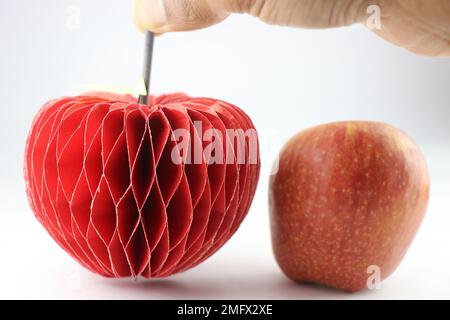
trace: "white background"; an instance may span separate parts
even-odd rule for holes
[[[132,86],[139,80],[142,61],[143,36],[133,28],[130,1],[46,0],[0,0],[0,153],[0,298],[72,298],[179,299],[183,298],[312,299],[353,299],[450,298],[450,199],[449,195],[450,169],[450,59],[419,57],[384,42],[361,26],[336,30],[314,31],[267,26],[248,16],[234,16],[218,26],[206,30],[161,36],[156,40],[152,89],[156,94],[183,91],[191,95],[220,98],[240,106],[251,116],[260,132],[263,166],[257,194],[248,216],[237,233],[220,251],[197,268],[164,280],[151,281],[123,279],[117,280],[105,279],[83,270],[61,249],[55,244],[34,218],[26,199],[22,171],[23,151],[27,133],[33,116],[46,100],[77,93],[73,86],[88,83],[108,83]],[[267,184],[271,163],[282,144],[295,133],[311,125],[349,119],[381,120],[403,129],[422,146],[430,168],[432,188],[429,210],[417,237],[397,271],[383,283],[381,290],[348,294],[322,287],[298,285],[286,279],[276,265],[271,250],[267,200]],[[67,26],[69,5],[80,9],[80,30],[71,30]]]

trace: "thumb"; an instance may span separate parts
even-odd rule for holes
[[[133,5],[133,14],[135,23],[141,31],[148,30],[158,33],[162,33],[170,31],[181,31],[198,29],[207,27],[220,22],[226,18],[230,13],[227,8],[230,0],[134,0]]]
[[[382,0],[134,0],[134,18],[137,25],[141,30],[149,30],[159,34],[170,31],[182,31],[203,28],[217,23],[223,20],[231,13],[247,13],[260,19],[265,22],[272,24],[311,28],[324,28],[344,26],[359,22],[365,16],[368,5],[372,2],[377,2]]]

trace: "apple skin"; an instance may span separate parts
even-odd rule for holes
[[[132,96],[101,92],[91,92],[84,95],[53,100],[44,105],[34,119],[26,145],[24,170],[28,199],[36,217],[56,242],[85,268],[106,277],[132,277],[161,278],[193,268],[219,250],[237,230],[248,212],[256,189],[260,167],[258,137],[251,162],[250,139],[242,140],[243,162],[208,161],[202,156],[209,143],[201,138],[213,128],[224,138],[215,138],[223,148],[228,147],[231,156],[237,157],[237,144],[232,148],[228,130],[255,130],[252,121],[241,109],[226,102],[207,98],[192,98],[182,94],[172,94],[149,98],[149,105],[138,104]],[[192,154],[200,153],[200,162],[183,162],[174,138],[179,128],[188,133],[189,149]],[[195,122],[199,122],[204,126],[196,127]]]
[[[272,241],[275,258],[283,272],[294,281],[321,284],[352,292],[366,288],[370,275],[369,266],[379,266],[381,280],[387,278],[398,266],[416,234],[426,211],[429,195],[429,177],[425,160],[417,145],[403,132],[386,124],[371,122],[340,122],[315,127],[302,132],[292,138],[281,151],[278,172],[271,177],[269,195]]]

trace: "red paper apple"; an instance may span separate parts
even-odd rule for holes
[[[299,282],[314,282],[350,291],[364,289],[374,272],[381,272],[373,278],[385,279],[396,269],[411,243],[425,214],[429,192],[429,179],[425,161],[417,145],[402,132],[386,124],[366,122],[345,122],[319,126],[305,131],[292,138],[281,152],[278,172],[272,177],[270,185],[270,209],[273,247],[277,263],[288,277]]]
[[[107,277],[164,277],[191,268],[209,257],[233,235],[248,212],[256,187],[260,169],[257,136],[252,123],[242,110],[225,102],[204,98],[192,98],[179,94],[151,98],[149,105],[139,105],[133,97],[101,93],[54,100],[44,106],[34,120],[27,143],[25,159],[25,176],[30,204],[37,218],[61,247],[84,266],[92,271]],[[187,131],[188,136],[179,135]]]

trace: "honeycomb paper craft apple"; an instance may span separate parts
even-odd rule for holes
[[[425,161],[417,145],[402,132],[386,124],[367,122],[344,122],[319,126],[305,131],[290,140],[281,152],[279,160],[279,170],[270,180],[270,208],[273,248],[277,262],[287,276],[295,281],[318,283],[350,291],[357,291],[375,284],[370,282],[387,278],[398,266],[411,243],[425,214],[429,192],[429,179]]]
[[[206,98],[190,98],[182,94],[151,97],[149,105],[138,104],[133,97],[104,93],[92,93],[81,96],[54,100],[46,104],[35,118],[27,141],[24,170],[29,201],[37,218],[57,243],[82,265],[92,271],[107,277],[164,277],[193,267],[212,255],[233,235],[248,212],[256,188],[260,167],[256,131],[253,136],[246,134],[255,130],[248,116],[237,107],[224,102]],[[187,142],[176,136],[179,130],[190,133]],[[227,153],[210,147],[214,141]]]

